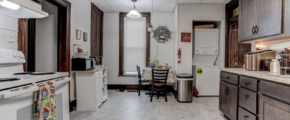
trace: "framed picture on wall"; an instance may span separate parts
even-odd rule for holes
[[[83,41],[86,42],[87,42],[87,33],[85,32],[83,32]]]
[[[81,40],[81,30],[77,29],[76,32],[76,38],[77,40]]]
[[[182,32],[181,35],[181,42],[191,42],[191,33]]]

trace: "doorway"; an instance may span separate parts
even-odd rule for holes
[[[97,7],[93,4],[91,4],[92,8],[91,6],[91,56],[100,57],[104,56],[103,55],[103,12]],[[100,64],[102,64],[102,59],[100,59]]]

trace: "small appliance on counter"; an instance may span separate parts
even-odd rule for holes
[[[245,54],[245,69],[251,71],[267,71],[271,69],[269,69],[270,65],[266,62],[270,62],[267,60],[271,59],[275,59],[275,51],[271,50],[258,50],[260,51],[249,52]]]
[[[72,58],[72,70],[75,71],[82,71],[94,69],[96,66],[96,60],[92,58]]]
[[[290,77],[290,53],[287,47],[285,50],[285,52],[283,51],[279,53],[276,57],[277,62],[278,61],[277,65],[280,71],[280,77]]]

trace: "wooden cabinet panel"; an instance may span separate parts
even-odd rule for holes
[[[232,120],[236,120],[237,119],[238,101],[238,86],[227,83],[223,81],[220,81],[220,88],[219,107],[220,111],[224,113],[228,118]]]
[[[240,76],[240,80],[239,83],[240,81],[240,86],[247,89],[252,90],[256,92],[258,91],[258,80],[254,78],[244,76]]]
[[[239,115],[238,120],[257,120],[257,117],[249,112],[243,109],[244,108],[239,108],[239,113],[238,117]]]
[[[252,39],[254,36],[254,25],[255,27],[258,23],[258,10],[257,6],[258,0],[240,0],[239,3],[240,7],[239,20],[239,41],[242,41]]]
[[[290,86],[288,86],[280,84],[264,81],[261,81],[259,87],[260,85],[260,92],[265,95],[271,96],[275,98],[278,98],[284,101],[288,101],[290,104],[290,96],[289,92],[290,90]]]
[[[227,105],[228,107],[227,117],[231,119],[231,120],[235,120],[237,119],[238,101],[238,86],[233,85],[229,84],[227,85],[229,90],[228,91]]]
[[[241,88],[240,87],[239,96],[239,105],[244,108],[250,111],[255,114],[257,114],[257,94],[251,91]]]
[[[273,99],[261,95],[260,98],[260,104],[259,108],[260,112],[259,116],[260,120],[289,120],[290,118],[290,105],[288,104],[283,103]]]
[[[227,73],[225,72],[221,72],[220,75],[221,80],[228,82],[233,84],[238,85],[238,75]]]
[[[227,93],[226,95],[227,87],[227,83],[226,83],[222,81],[220,81],[220,89],[219,104],[219,109],[222,113],[226,113],[227,111]]]
[[[257,5],[258,11],[258,31],[257,35],[254,37],[256,38],[280,34],[282,33],[282,8],[283,10],[282,5],[283,0],[259,0],[258,7]]]

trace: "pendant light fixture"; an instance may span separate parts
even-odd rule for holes
[[[138,12],[136,6],[135,7],[135,2],[138,0],[132,0],[134,3],[133,9],[127,14],[127,16],[128,18],[137,19],[142,17],[140,13]]]

